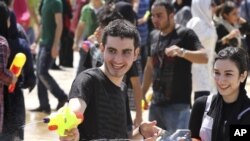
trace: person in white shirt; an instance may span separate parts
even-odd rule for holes
[[[189,28],[193,29],[193,30],[197,35],[202,44],[206,50],[209,60],[207,64],[192,64],[192,77],[194,96],[196,100],[199,96],[208,95],[213,91],[211,91],[214,85],[212,84],[214,84],[211,78],[212,64],[212,63],[214,59],[216,42],[217,40],[217,35],[215,27],[212,18],[213,13],[215,5],[211,0],[192,0],[191,12],[193,17],[190,19],[186,26]]]

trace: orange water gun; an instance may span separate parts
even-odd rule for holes
[[[48,130],[52,131],[57,130],[58,135],[61,136],[65,136],[65,134],[64,134],[66,130],[70,130],[77,127],[82,121],[83,123],[83,114],[71,111],[71,110],[66,103],[64,106],[55,113],[53,113],[44,119],[43,121],[48,124]]]
[[[19,77],[19,76],[21,73],[23,67],[26,61],[26,56],[22,53],[17,53],[15,56],[13,61],[11,65],[9,70],[17,77]],[[9,93],[13,93],[13,92],[15,88],[15,84],[10,84],[12,85],[9,85],[8,89]]]

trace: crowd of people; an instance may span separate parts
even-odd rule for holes
[[[164,130],[171,134],[178,129],[190,129],[192,140],[213,141],[230,141],[230,125],[237,124],[250,124],[250,100],[247,96],[246,84],[249,68],[250,38],[250,0],[129,0],[0,0],[0,140],[17,141],[24,140],[24,129],[19,127],[25,124],[25,107],[23,89],[33,90],[36,85],[39,103],[39,107],[29,110],[33,112],[41,112],[49,115],[52,109],[49,103],[48,91],[57,98],[58,104],[55,110],[59,110],[67,101],[71,110],[83,114],[85,119],[78,127],[65,131],[66,136],[58,137],[61,141],[70,141],[100,139],[135,140],[139,139],[154,140],[161,136]],[[57,82],[49,72],[50,69],[60,69],[64,67],[73,67],[73,51],[78,51],[80,57],[74,80],[68,94],[59,86]],[[15,55],[20,52],[24,53],[27,59],[19,77],[9,69]],[[148,121],[143,121],[142,114],[147,105],[149,110]],[[152,98],[148,101],[146,94],[152,87]],[[8,91],[8,86],[15,83],[16,87],[13,92]],[[135,110],[135,119],[131,117],[130,110]],[[144,107],[140,104],[144,101]]]

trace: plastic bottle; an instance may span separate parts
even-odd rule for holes
[[[170,132],[164,131],[161,136],[156,140],[159,141],[191,141],[191,133],[189,129],[178,129],[177,131],[172,134],[168,133]]]
[[[85,40],[87,41],[83,41],[82,47],[86,52],[90,52],[90,54],[94,60],[98,61],[99,62],[103,62],[103,59],[102,54],[98,47],[99,47],[98,43],[93,43],[89,41]]]

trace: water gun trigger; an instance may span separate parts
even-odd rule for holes
[[[65,134],[64,134],[66,130],[70,130],[77,127],[82,121],[83,123],[83,115],[84,114],[71,111],[71,109],[66,105],[60,109],[55,113],[53,113],[46,118],[44,119],[44,123],[47,123],[48,125],[48,130],[52,131],[57,130],[58,135],[61,136],[65,136]]]

